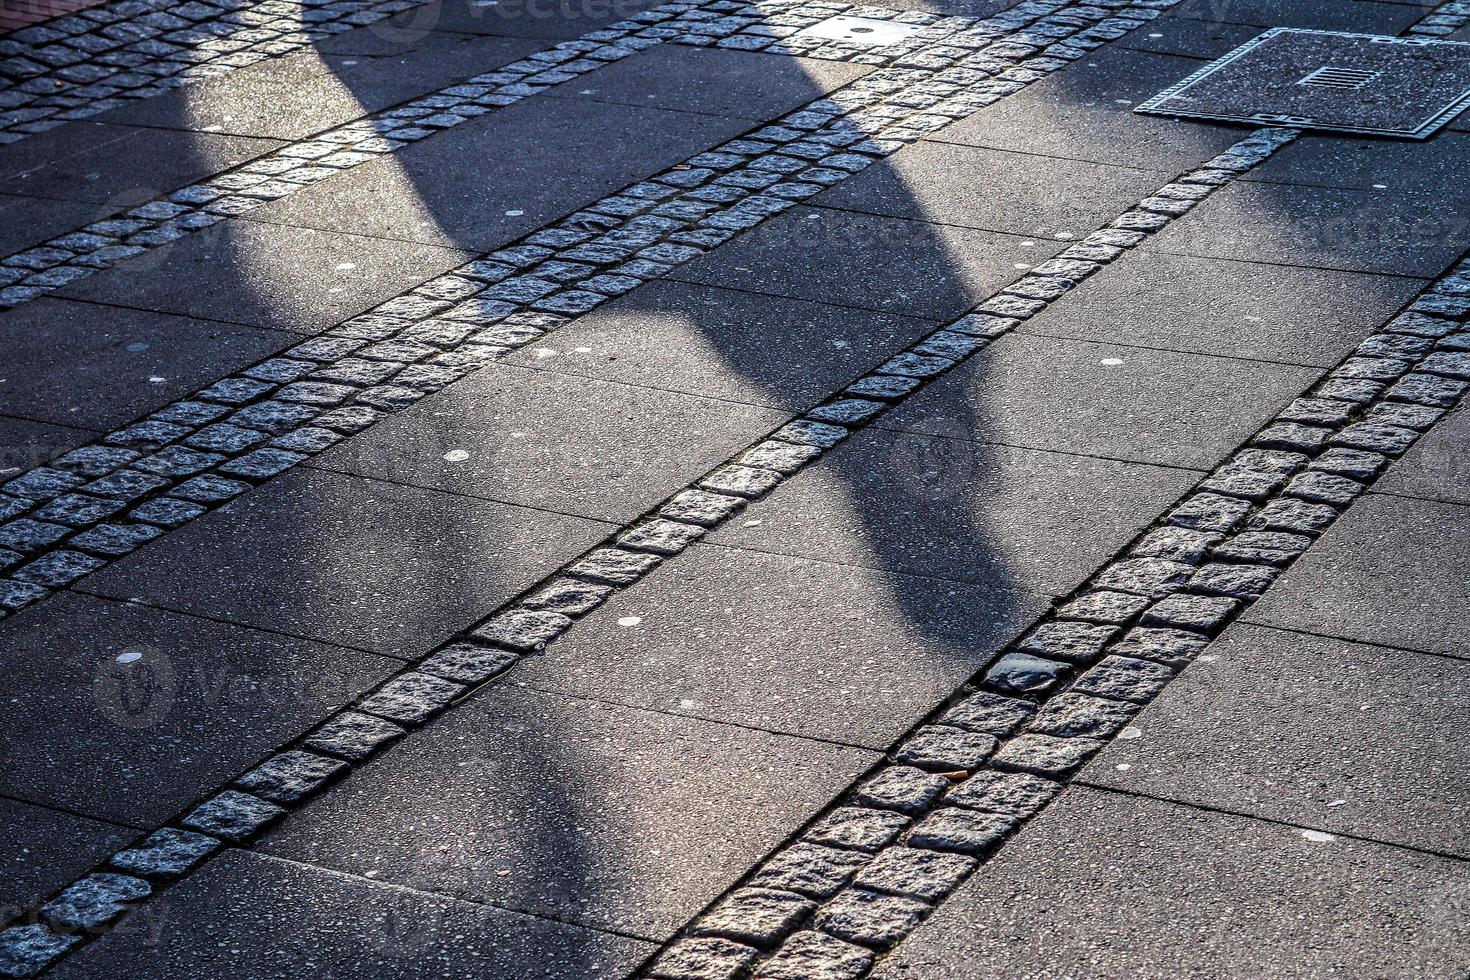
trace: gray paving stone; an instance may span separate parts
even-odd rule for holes
[[[1212,60],[1261,34],[1261,27],[1174,16],[1171,12],[1152,21],[1115,42],[1115,46],[1153,53]]]
[[[1470,608],[1465,601],[1461,584],[1470,579],[1470,509],[1462,505],[1372,494],[1363,497],[1306,553],[1246,615],[1251,622],[1372,643],[1470,658]]]
[[[533,43],[506,38],[474,37],[436,32],[420,36],[416,42],[367,49],[355,35],[374,36],[373,27],[340,35],[315,49],[264,62],[116,109],[101,117],[109,121],[198,132],[207,130],[297,140],[498,67],[541,47]]]
[[[826,304],[663,280],[653,282],[567,325],[543,341],[510,356],[509,361],[555,371],[796,410],[803,410],[872,366],[875,352],[898,350],[938,325],[935,321],[889,315]]]
[[[1103,273],[1086,280],[1064,301],[1023,322],[1017,331],[1225,356],[1247,357],[1325,367],[1335,364],[1423,286],[1413,279],[1271,265],[1217,258],[1203,259],[1167,254],[1146,245]]]
[[[1331,975],[1457,977],[1470,967],[1466,910],[1470,907],[1470,874],[1462,862],[1350,839],[1311,840],[1299,829],[1142,798],[1073,788],[972,878],[875,971],[884,980],[919,977],[976,978],[1155,975],[1327,977]]]
[[[432,30],[554,40],[576,38],[629,17],[638,12],[658,5],[659,0],[614,0],[573,4],[539,4],[531,0],[505,0],[492,6],[480,6],[445,0],[407,11],[387,21],[384,26],[403,31],[410,39],[415,33]]]
[[[744,518],[710,535],[713,542],[878,568],[889,572],[930,575],[1056,594],[1072,589],[1198,478],[1192,472],[866,429],[744,513]]]
[[[937,132],[934,140],[1173,172],[1200,164],[1243,137],[1241,129],[1133,114],[1131,108],[1202,67],[1194,60],[1106,47],[993,106]]]
[[[1314,268],[1411,276],[1436,276],[1459,255],[1462,248],[1460,230],[1470,218],[1470,203],[1462,199],[1452,185],[1417,182],[1386,197],[1382,191],[1240,181],[1218,190],[1211,198],[1158,234],[1153,243],[1158,250],[1223,260],[1248,254],[1263,262]]]
[[[62,293],[73,298],[188,316],[209,317],[299,333],[315,333],[366,310],[412,286],[462,263],[470,254],[447,248],[390,241],[230,218],[200,233],[121,262],[112,268],[68,286]]]
[[[8,256],[71,231],[99,218],[96,205],[84,202],[51,200],[0,193],[0,254]]]
[[[3,174],[7,189],[16,193],[60,200],[88,202],[101,207],[66,231],[110,216],[113,211],[142,203],[265,154],[282,145],[278,140],[254,139],[220,133],[180,133],[140,127],[113,127],[120,139],[108,134],[96,145],[97,127],[88,127],[76,134],[70,153],[41,165]]]
[[[1316,3],[1311,0],[1232,0],[1227,5],[1214,0],[1186,0],[1173,10],[1174,16],[1196,18],[1204,21],[1246,24],[1262,27],[1290,27],[1396,35],[1417,21],[1434,4],[1402,3],[1394,1],[1359,0],[1345,5]]]
[[[758,287],[761,292],[822,302],[838,301],[865,309],[938,319],[957,317],[1015,278],[1014,263],[1036,264],[1059,251],[1062,243],[1042,242],[949,226],[848,212],[798,207],[701,259],[673,270],[671,278],[737,289]],[[904,262],[892,262],[894,254],[904,254]]]
[[[435,397],[378,424],[318,457],[314,466],[621,523],[627,522],[780,424],[787,417],[781,412],[729,402],[504,365],[491,365]]]
[[[1081,239],[1169,181],[1172,173],[1086,162],[949,143],[921,142],[900,149],[896,154],[818,196],[815,204],[903,218],[956,224],[989,231],[1052,238],[1062,235]]]
[[[157,824],[195,798],[236,775],[275,746],[302,733],[347,700],[381,680],[397,664],[383,658],[149,608],[63,593],[6,621],[4,700],[26,705],[0,732],[0,751],[10,760],[0,778],[0,793],[138,827]]]
[[[878,424],[896,430],[942,436],[963,435],[980,441],[1206,470],[1214,466],[1316,378],[1315,369],[1013,334],[1003,338],[884,417]]]
[[[0,383],[0,412],[13,412],[63,425],[78,425],[108,432],[292,343],[293,334],[188,317],[44,298],[0,315],[0,343],[6,351],[5,383]]]
[[[1470,505],[1470,461],[1467,457],[1467,448],[1470,444],[1470,412],[1462,409],[1444,418],[1407,453],[1391,466],[1375,486],[1375,490],[1386,493],[1434,499]]]
[[[1470,762],[1464,744],[1443,734],[1470,725],[1470,663],[1248,625],[1234,627],[1210,647],[1209,658],[1194,665],[1133,723],[1143,736],[1112,743],[1083,778],[1106,786],[1394,844],[1470,856],[1463,828],[1470,815],[1470,793],[1458,775]]]
[[[0,416],[0,482],[18,478],[26,471],[49,461],[69,450],[91,441],[96,436],[86,430],[23,419]],[[0,383],[0,392],[9,385]]]
[[[797,109],[868,73],[872,68],[856,64],[725,49],[662,45],[623,59],[550,89],[548,95],[700,113],[708,113],[764,121]]]
[[[481,117],[252,212],[258,220],[403,241],[485,250],[504,244],[578,208],[738,134],[750,125],[743,120],[543,96],[530,98]],[[588,142],[588,132],[618,133],[619,139]]]
[[[654,949],[647,943],[345,875],[249,852],[233,851],[219,857],[175,889],[137,910],[142,924],[157,927],[124,929],[109,933],[55,970],[57,977],[233,978],[267,976],[298,969],[306,957],[317,971],[336,976],[391,975],[404,978],[493,977],[522,980],[549,975],[590,979],[625,973]]]
[[[1343,134],[1307,134],[1290,144],[1241,179],[1252,182],[1295,183],[1378,192],[1379,196],[1403,194],[1409,189],[1444,186],[1456,178],[1466,153],[1470,151],[1470,135],[1446,132],[1429,141],[1344,138]],[[1412,220],[1413,216],[1400,199],[1398,221]]]
[[[603,536],[607,528],[592,522],[350,476],[297,469],[88,579],[88,589],[121,598],[138,596],[164,606],[403,657],[416,657],[469,625]]]
[[[13,800],[0,798],[0,878],[5,884],[0,893],[0,907],[10,912],[32,905],[47,895],[63,887],[97,864],[136,835],[135,830]]]
[[[699,545],[630,591],[618,595],[541,656],[521,663],[515,680],[540,688],[725,722],[885,748],[926,711],[960,685],[1046,606],[1039,597],[820,562]]]
[[[667,938],[875,760],[875,753],[502,686],[484,691],[394,750],[393,765],[366,768],[334,791],[309,804],[260,845],[268,853],[359,874],[370,871],[380,880],[657,939]]]

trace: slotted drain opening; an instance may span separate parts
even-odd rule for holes
[[[1347,132],[1421,139],[1429,136],[1470,105],[1470,43],[1283,28],[1268,31],[1139,105],[1134,111],[1177,118],[1282,125],[1326,131]]]
[[[1380,76],[1381,72],[1331,66],[1323,66],[1299,80],[1297,84],[1351,90],[1359,89]]]

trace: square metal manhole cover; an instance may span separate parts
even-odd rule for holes
[[[1271,29],[1138,106],[1136,112],[1162,115],[1424,139],[1470,105],[1470,43],[1284,28]]]
[[[881,19],[846,16],[834,16],[795,33],[793,38],[813,38],[840,41],[855,45],[879,47],[891,45],[907,40],[922,31],[924,27]]]

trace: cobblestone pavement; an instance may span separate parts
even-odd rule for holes
[[[1470,41],[1470,4],[1299,0],[904,0],[866,6],[817,0],[154,3],[116,0],[0,35],[0,444],[0,648],[8,713],[0,729],[0,976],[419,976],[728,978],[1470,975],[1467,754],[1470,568],[1465,391],[1470,385],[1469,118],[1421,143],[1134,115],[1136,104],[1273,25]]]

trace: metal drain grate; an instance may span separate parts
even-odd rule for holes
[[[1343,89],[1358,89],[1381,76],[1381,72],[1331,66],[1323,66],[1301,79],[1297,84]]]
[[[1283,28],[1266,32],[1138,106],[1134,111],[1171,117],[1282,125],[1320,130],[1426,139],[1470,104],[1470,43]]]

